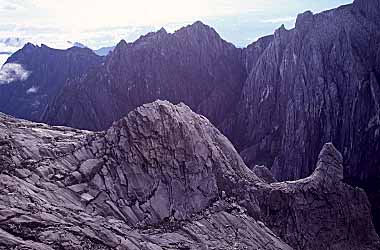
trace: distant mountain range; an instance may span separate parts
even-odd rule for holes
[[[93,51],[98,55],[101,56],[106,56],[115,49],[115,46],[110,46],[112,47],[103,47],[99,49]]]
[[[52,49],[44,45],[38,46],[28,43],[20,50],[16,52],[6,61],[6,65],[21,65],[24,72],[31,72],[27,80],[21,80],[18,78],[8,84],[0,84],[0,110],[7,113],[30,120],[40,121],[42,116],[48,105],[61,90],[68,79],[78,77],[84,73],[90,68],[103,62],[103,58],[97,55],[91,50],[87,48],[72,47],[72,48],[65,50]],[[18,66],[16,74],[23,74]]]
[[[282,25],[273,35],[262,38],[243,49],[238,48],[222,39],[214,29],[200,22],[183,28],[172,34],[168,33],[163,29],[150,33],[131,43],[121,42],[113,49],[104,49],[98,53],[107,57],[99,56],[89,49],[77,48],[59,51],[42,46],[27,45],[8,59],[8,63],[19,64],[31,74],[28,79],[0,86],[0,111],[27,119],[91,130],[103,130],[138,106],[161,98],[176,103],[183,102],[215,124],[234,144],[246,163],[253,168],[257,164],[268,166],[278,180],[292,180],[306,177],[312,173],[320,150],[326,142],[332,141],[343,154],[345,182],[365,188],[371,200],[376,224],[380,226],[380,51],[380,2],[376,0],[357,0],[350,4],[315,15],[308,11],[299,15],[294,29],[288,30]],[[34,87],[36,91],[27,91]]]
[[[8,56],[12,55],[15,52],[20,49],[27,43],[25,39],[14,37],[10,37],[6,38],[0,39],[0,66],[7,60]],[[109,54],[115,47],[116,46],[111,46],[109,47],[103,47],[99,49],[93,50],[95,54],[99,55],[100,56],[105,56]],[[73,47],[84,48],[88,48],[87,46],[82,43],[78,42],[67,41],[67,48]]]

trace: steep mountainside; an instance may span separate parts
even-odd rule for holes
[[[67,79],[74,78],[89,70],[93,66],[101,64],[103,58],[96,55],[89,49],[74,47],[67,50],[62,50],[52,49],[44,45],[39,47],[29,43],[20,50],[15,53],[7,60],[6,64],[11,65],[20,65],[30,75],[25,79],[21,79],[0,85],[0,111],[22,118],[36,121],[40,120],[42,115],[46,109],[47,105],[62,88]]]
[[[139,105],[159,99],[164,99],[177,103],[182,101],[198,112],[205,115],[216,124],[221,123],[237,102],[246,74],[242,65],[241,51],[230,44],[222,40],[213,29],[197,21],[197,23],[181,29],[173,34],[169,34],[163,29],[155,33],[150,33],[131,44],[121,41],[107,59],[106,63],[90,72],[78,81],[70,81],[49,108],[43,120],[52,124],[65,125],[81,128],[96,130],[108,128],[114,121],[120,118]]]
[[[380,1],[372,0],[368,1],[356,0],[353,5],[349,5],[315,15],[307,12],[298,16],[295,29],[287,30],[283,27],[277,30],[272,41],[255,63],[246,83],[235,116],[229,122],[224,124],[224,131],[238,148],[246,163],[250,165],[263,164],[270,167],[276,178],[280,180],[298,179],[309,175],[313,170],[313,163],[317,158],[319,151],[326,142],[331,141],[344,153],[345,177],[348,182],[364,187],[369,191],[379,191],[380,171],[380,23]]]
[[[380,87],[379,83],[380,37],[378,16],[371,16],[368,10],[380,12],[378,1],[374,1],[369,10],[365,8],[370,1],[356,1],[353,5],[344,6],[337,9],[314,15],[310,11],[298,16],[295,29],[287,30],[283,27],[277,30],[273,38],[259,59],[254,62],[248,79],[244,86],[241,100],[236,113],[237,123],[231,126],[231,137],[248,163],[260,163],[273,167],[273,171],[278,179],[295,179],[307,176],[313,171],[312,165],[324,143],[332,140],[344,154],[347,164],[351,167],[346,171],[351,171],[361,178],[366,178],[374,174],[378,175],[380,168],[374,168],[380,163],[378,159],[380,131]],[[245,54],[252,55],[248,48]]]
[[[157,101],[138,108],[104,132],[97,133],[28,122],[0,114],[0,249],[141,249],[148,250],[179,249],[208,249],[333,250],[379,250],[380,242],[371,221],[369,204],[365,192],[342,183],[343,174],[342,157],[332,144],[326,144],[320,154],[315,172],[308,178],[293,182],[267,183],[255,175],[244,163],[230,142],[204,117],[194,113],[185,104],[173,105],[167,102]]]
[[[331,140],[343,154],[345,161],[345,178],[347,182],[364,187],[370,195],[375,212],[374,217],[380,227],[380,205],[377,198],[380,191],[380,23],[380,3],[376,0],[357,0],[352,4],[315,15],[307,12],[298,16],[295,29],[287,30],[283,27],[277,30],[272,40],[259,58],[255,59],[247,81],[244,86],[238,108],[232,118],[221,127],[237,147],[246,163],[250,165],[263,164],[269,167],[278,180],[292,180],[306,177],[314,170],[313,165],[323,144]],[[248,47],[244,54],[252,55]]]

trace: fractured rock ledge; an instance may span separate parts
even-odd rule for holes
[[[0,114],[0,249],[221,249],[332,249],[379,249],[380,244],[371,221],[369,203],[364,192],[342,183],[342,157],[332,144],[326,144],[320,155],[316,171],[308,178],[292,182],[265,181],[246,166],[230,142],[204,117],[194,113],[185,104],[173,105],[165,101],[157,101],[137,108],[104,132],[91,132],[61,127],[52,127],[20,120]]]

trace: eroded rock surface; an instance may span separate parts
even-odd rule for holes
[[[379,239],[371,223],[369,203],[363,190],[351,188],[342,182],[342,157],[331,144],[327,144],[321,153],[315,174],[300,181],[269,184],[258,177],[246,166],[230,142],[204,117],[194,113],[185,104],[173,105],[167,102],[157,101],[138,108],[104,132],[97,133],[61,127],[53,127],[15,119],[4,115],[0,115],[0,246],[4,249],[100,249],[287,249],[379,249]]]

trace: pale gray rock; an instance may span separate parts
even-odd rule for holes
[[[148,250],[165,249],[287,249],[322,249],[374,250],[379,248],[380,244],[371,221],[369,204],[364,191],[342,184],[342,155],[329,143],[321,152],[316,171],[310,177],[294,182],[277,182],[269,184],[258,177],[245,164],[230,142],[206,118],[195,113],[184,104],[174,105],[164,101],[157,101],[137,108],[106,131],[98,133],[32,123],[0,114],[0,224],[0,249],[144,249]]]
[[[265,182],[269,184],[272,183],[277,182],[277,181],[268,168],[264,166],[257,166],[257,165],[253,167],[252,170],[256,175],[258,177]]]

